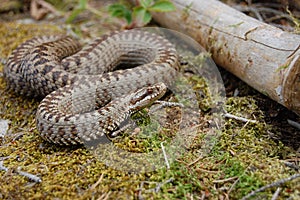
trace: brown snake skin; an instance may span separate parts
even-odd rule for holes
[[[128,30],[120,32],[113,32],[95,40],[83,47],[74,38],[62,36],[45,36],[33,38],[20,45],[10,56],[4,70],[4,76],[8,82],[9,87],[21,95],[45,97],[39,105],[36,116],[37,128],[45,140],[58,144],[65,145],[79,144],[99,138],[112,132],[132,113],[152,103],[163,95],[166,90],[166,85],[170,84],[175,78],[178,65],[178,58],[176,50],[170,42],[162,37],[152,33],[139,30]]]

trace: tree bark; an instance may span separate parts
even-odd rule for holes
[[[300,115],[300,35],[289,33],[267,24],[263,23],[240,12],[216,0],[171,0],[178,10],[165,13],[152,13],[155,20],[163,26],[189,35],[202,45],[206,50],[212,53],[212,57],[216,63],[234,74],[251,86],[266,95]]]

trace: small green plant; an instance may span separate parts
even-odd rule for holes
[[[136,2],[136,6],[132,7],[127,6],[123,3],[116,3],[109,6],[108,9],[109,12],[112,17],[116,17],[125,19],[128,28],[139,27],[143,26],[147,24],[151,21],[152,17],[151,12],[165,12],[174,11],[175,7],[170,1],[166,0],[137,0]]]
[[[101,12],[99,12],[99,11],[95,9],[90,6],[89,7],[88,0],[78,0],[78,3],[76,7],[71,13],[69,17],[68,17],[66,21],[67,23],[71,23],[79,14],[86,10],[88,10],[96,15],[101,16],[102,16]]]
[[[122,18],[126,21],[127,25],[126,27],[128,28],[141,27],[147,24],[151,21],[152,17],[151,12],[167,12],[175,10],[175,6],[168,0],[136,0],[136,6],[132,7],[124,2],[125,1],[120,1],[120,3],[111,4],[108,8],[109,13],[113,17]],[[78,15],[84,11],[89,11],[98,16],[102,16],[102,13],[96,9],[88,5],[88,0],[79,0],[76,6],[69,16],[66,21],[67,23],[71,23]]]

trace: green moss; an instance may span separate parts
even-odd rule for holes
[[[20,10],[22,7],[23,6],[21,2],[16,0],[5,1],[5,0],[1,2],[0,8],[0,12],[6,12],[12,10]]]
[[[14,23],[0,23],[0,35],[1,33],[0,42],[1,47],[0,52],[0,56],[4,58],[8,56],[11,52],[14,49],[21,43],[35,36],[42,35],[61,34],[62,32],[58,27],[51,25],[35,25],[31,24],[25,25]]]

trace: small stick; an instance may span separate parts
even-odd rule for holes
[[[296,122],[292,120],[290,120],[288,119],[287,121],[289,125],[290,125],[300,130],[300,123]]]
[[[171,178],[163,182],[157,183],[157,186],[154,188],[147,190],[147,192],[152,192],[152,191],[156,193],[158,193],[160,190],[162,186],[166,184],[174,181],[176,179],[173,178]]]
[[[157,187],[153,190],[156,192],[156,193],[160,191],[158,190],[160,190],[162,186],[166,184],[174,181],[174,178],[171,178],[162,183],[158,183]]]
[[[111,193],[111,191],[109,191],[108,193],[107,191],[105,198],[102,200],[107,200],[109,197]],[[100,198],[99,200],[101,200]]]
[[[295,174],[287,178],[281,179],[277,181],[270,184],[264,186],[254,191],[253,191],[242,198],[242,200],[244,200],[248,199],[253,196],[260,192],[264,191],[269,188],[271,188],[277,186],[277,187],[287,182],[300,177],[300,174]]]
[[[254,14],[259,21],[263,22],[264,20],[260,13],[259,14],[259,10],[257,8],[250,6],[245,6],[247,7],[243,6],[237,6],[239,5],[233,7],[242,12],[250,12],[254,13]]]
[[[213,183],[221,183],[228,182],[239,178],[236,176],[232,177],[226,179],[218,180],[214,180]]]
[[[107,200],[109,197],[111,193],[111,191],[104,193],[96,200]]]
[[[283,162],[286,166],[291,168],[292,169],[297,170],[295,171],[299,171],[300,168],[298,168],[300,167],[295,164],[287,161],[283,161]]]
[[[0,157],[0,161],[3,161],[12,157],[13,156],[8,156],[4,157]]]
[[[166,184],[174,181],[175,180],[173,177],[163,182],[156,183],[156,187],[154,188],[152,188],[144,191],[147,193],[153,192],[158,193],[160,190],[162,186]],[[143,188],[145,183],[150,183],[146,181],[142,181],[139,188],[138,198],[139,200],[143,200],[144,199],[142,195]]]
[[[243,117],[239,117],[232,114],[226,113],[224,115],[225,117],[234,119],[244,122],[248,122],[255,123],[258,121],[249,119]]]
[[[97,182],[90,187],[90,190],[93,190],[102,182],[104,174],[102,173],[100,177]]]
[[[186,165],[189,167],[195,164],[204,157],[200,156],[198,158]]]
[[[273,195],[271,199],[272,200],[276,200],[278,197],[281,190],[281,189],[279,186]]]
[[[165,149],[163,145],[163,141],[161,144],[161,146],[164,157],[167,168],[168,169],[170,169],[170,165],[168,161],[167,155],[166,154]]]
[[[142,195],[142,190],[144,186],[144,181],[142,181],[140,185],[139,191],[138,194],[138,198],[139,200],[143,200],[144,199]]]
[[[236,179],[235,181],[230,188],[227,193],[228,197],[229,195],[238,182],[239,182],[240,178]]]
[[[35,175],[31,174],[30,173],[19,170],[19,166],[16,172],[20,175],[23,176],[24,176],[33,181],[37,183],[41,183],[42,181],[43,180],[39,177]]]
[[[206,173],[215,174],[219,173],[219,171],[213,171],[200,168],[196,168],[198,169],[195,169],[195,171],[198,171]]]
[[[0,161],[0,170],[7,172],[8,170],[8,168],[4,166],[3,165],[3,161]]]
[[[41,178],[38,177],[38,176],[31,174],[27,172],[22,171],[18,168],[20,168],[19,166],[16,171],[16,173],[17,173],[22,176],[26,177],[31,180],[35,182],[40,183],[42,182]],[[3,165],[3,161],[0,161],[0,170],[2,170],[6,172],[10,169],[4,166]]]

